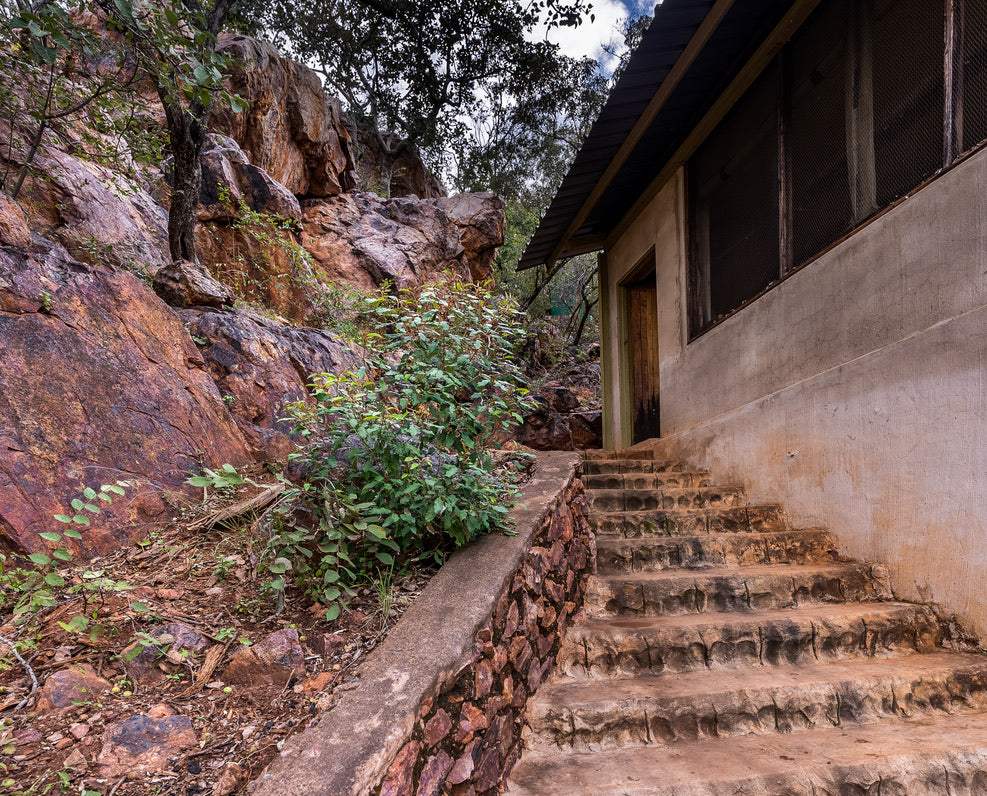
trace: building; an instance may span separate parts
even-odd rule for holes
[[[605,447],[622,448],[638,443],[691,461],[746,486],[752,500],[781,499],[796,522],[825,524],[837,534],[848,556],[889,563],[899,597],[933,602],[982,636],[987,632],[987,404],[987,0],[665,0],[576,159],[521,261],[522,269],[595,249],[600,252]]]

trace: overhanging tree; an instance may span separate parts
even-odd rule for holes
[[[577,25],[591,8],[587,0],[387,0],[329,0],[318,5],[297,0],[247,0],[242,13],[253,28],[274,36],[277,44],[321,73],[328,92],[341,96],[366,130],[377,138],[384,191],[388,192],[393,164],[410,145],[419,147],[433,166],[440,166],[454,140],[470,133],[470,120],[482,112],[485,99],[493,92],[519,96],[528,92],[532,83],[559,66],[560,56],[555,46],[533,40],[533,31],[540,25]]]
[[[165,114],[173,163],[172,194],[168,226],[170,254],[173,260],[197,261],[194,233],[201,186],[201,154],[212,109],[217,101],[227,101],[236,112],[245,108],[247,103],[223,89],[223,72],[229,65],[228,59],[214,51],[217,39],[236,0],[213,0],[211,5],[202,5],[196,0],[181,0],[180,5],[163,0],[96,0],[111,25],[123,33],[140,66],[153,80]]]

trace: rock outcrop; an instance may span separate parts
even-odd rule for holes
[[[337,99],[327,97],[315,72],[301,64],[284,57],[269,43],[243,36],[223,36],[217,50],[234,60],[235,65],[228,79],[229,89],[249,102],[249,109],[239,114],[223,107],[216,110],[212,122],[213,128],[230,136],[238,142],[255,166],[261,168],[295,195],[313,197],[333,196],[356,187],[355,160],[350,132]]]
[[[62,244],[73,257],[88,262],[102,262],[120,266],[139,273],[153,274],[157,267],[168,261],[167,211],[152,195],[150,182],[112,170],[104,165],[69,154],[52,134],[46,134],[34,160],[32,174],[26,179],[18,202],[32,230]],[[0,121],[0,135],[6,138],[9,132],[8,125]],[[14,167],[0,156],[0,167]],[[14,151],[15,159],[25,154]]]
[[[504,243],[506,226],[505,204],[502,198],[492,193],[464,193],[432,200],[433,204],[445,211],[460,230],[460,236],[472,280],[479,283],[493,278],[493,264],[500,246]]]
[[[306,386],[316,373],[338,373],[358,366],[358,358],[350,349],[327,332],[311,328],[297,328],[242,312],[187,310],[180,312],[189,332],[197,343],[210,372],[237,423],[262,458],[269,460],[282,458],[294,447],[288,435],[292,424],[285,419],[288,405],[307,398]]]
[[[459,227],[445,211],[434,204],[407,198],[382,200],[372,194],[353,192],[326,200],[306,202],[304,207],[302,241],[315,260],[317,268],[327,278],[370,290],[389,282],[398,289],[443,277],[447,271],[455,278],[468,279],[470,275]]]
[[[109,551],[125,541],[147,533],[147,522],[165,514],[164,491],[180,486],[190,471],[225,462],[242,463],[250,457],[250,447],[228,411],[199,353],[177,315],[133,274],[109,266],[89,265],[74,260],[59,245],[38,246],[36,252],[0,248],[0,385],[0,541],[31,551],[45,546],[37,534],[53,529],[53,513],[64,513],[68,502],[85,488],[136,477],[145,486],[115,501],[103,514],[112,517],[89,530],[79,544],[82,552],[91,555]]]

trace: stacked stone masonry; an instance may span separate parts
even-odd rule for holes
[[[580,611],[589,575],[595,568],[595,546],[589,527],[581,480],[571,481],[555,507],[543,520],[521,565],[497,601],[490,621],[477,632],[472,664],[463,670],[452,686],[424,703],[413,736],[405,743],[390,766],[379,790],[380,796],[478,796],[499,793],[504,778],[519,757],[527,700],[551,674],[561,649],[561,639]]]
[[[987,658],[975,643],[961,643],[928,606],[897,601],[884,566],[843,560],[826,530],[792,528],[778,505],[749,505],[741,488],[712,486],[709,475],[638,453],[591,453],[584,478],[591,525],[597,535],[599,572],[586,583],[585,618],[569,627],[553,674],[528,704],[523,756],[508,778],[510,796],[850,796],[973,796],[987,793]]]

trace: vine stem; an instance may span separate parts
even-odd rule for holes
[[[32,686],[28,695],[16,706],[15,710],[19,710],[26,706],[31,697],[38,688],[39,684],[34,671],[29,662],[23,658],[16,648],[13,641],[0,634],[0,642],[7,644],[10,648],[14,656],[24,668],[32,682]]]

